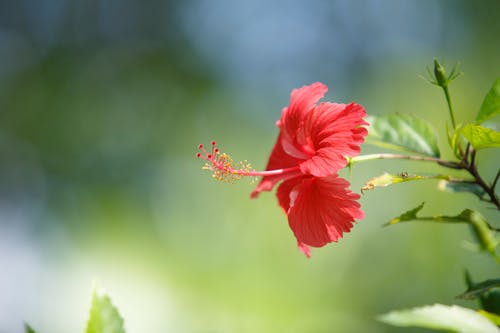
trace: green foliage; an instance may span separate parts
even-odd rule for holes
[[[379,146],[386,148],[417,153],[434,157],[440,157],[440,152],[437,143],[437,137],[435,131],[431,125],[424,121],[414,116],[403,114],[390,114],[383,116],[371,116],[366,119],[370,124],[367,142]]]
[[[460,131],[463,135],[470,143],[474,148],[476,150],[487,148],[491,148],[500,147],[500,132],[475,124],[468,124],[462,127]]]
[[[432,83],[442,87],[447,101],[449,111],[453,126],[453,130],[447,129],[449,145],[459,162],[447,161],[438,161],[441,166],[465,170],[472,176],[473,180],[460,180],[448,178],[444,175],[440,176],[442,180],[439,184],[440,189],[454,193],[467,192],[474,194],[482,200],[488,200],[499,208],[498,199],[495,193],[495,185],[498,178],[498,174],[492,185],[488,185],[480,176],[476,166],[478,162],[474,153],[470,153],[469,146],[464,149],[466,139],[475,151],[487,148],[500,148],[500,133],[492,129],[481,126],[482,122],[500,114],[500,79],[496,81],[492,88],[486,97],[476,118],[476,122],[464,125],[455,123],[452,105],[448,87],[449,79],[446,75],[443,67],[435,60],[435,79]],[[475,284],[466,272],[467,291],[457,297],[470,300],[479,299],[482,310],[477,312],[457,306],[446,306],[438,304],[431,306],[391,312],[381,316],[380,320],[389,324],[400,326],[415,326],[454,332],[500,332],[499,328],[494,325],[500,325],[500,279],[490,279]],[[409,221],[420,221],[444,223],[468,223],[481,251],[489,253],[499,265],[500,259],[496,252],[498,242],[493,232],[498,230],[493,228],[479,212],[469,209],[463,210],[460,214],[453,216],[442,215],[430,216],[418,216],[424,204],[418,206],[389,221],[388,225]],[[373,178],[365,185],[364,190],[382,186],[386,186],[405,181],[424,179],[424,177],[404,177],[387,174]]]
[[[478,113],[476,117],[476,122],[481,123],[500,114],[500,77],[495,82],[490,90],[485,97]]]
[[[110,299],[107,295],[99,295],[95,289],[93,293],[89,319],[87,323],[86,333],[125,333],[123,322],[123,320],[115,306],[112,303]]]
[[[449,306],[438,304],[434,305],[414,308],[405,310],[393,311],[380,316],[378,319],[385,323],[397,326],[413,326],[433,329],[461,333],[496,333],[500,332],[497,326],[485,317],[473,310],[455,305]]]

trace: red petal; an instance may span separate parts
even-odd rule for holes
[[[347,165],[347,161],[345,157],[351,157],[357,155],[368,131],[362,126],[367,124],[363,119],[366,113],[363,107],[354,103],[349,104],[321,103],[308,114],[298,136],[300,144],[311,146],[310,150],[315,151],[315,155],[301,164],[301,169],[304,173],[311,174],[318,177],[324,177],[334,173]]]
[[[298,247],[302,253],[303,252],[306,256],[308,258],[312,257],[311,256],[311,252],[310,248],[306,244],[299,242],[297,243]]]
[[[295,158],[285,153],[281,145],[282,137],[281,133],[280,133],[274,147],[272,151],[267,165],[265,170],[274,170],[288,168],[298,166],[301,160]],[[291,177],[295,177],[300,174],[300,170],[295,174],[291,174],[271,176],[267,176],[263,177],[258,185],[251,194],[251,198],[256,198],[261,191],[271,191],[275,184],[281,180],[289,179]]]
[[[335,173],[347,165],[347,159],[338,151],[337,147],[326,147],[328,148],[319,149],[316,154],[316,155],[305,161],[301,163],[300,168],[302,172],[306,174],[310,174],[319,177],[324,177]]]
[[[276,194],[280,205],[283,209],[287,215],[290,207],[290,203],[292,195],[291,192],[296,186],[301,184],[304,178],[305,177],[298,177],[291,179],[284,182],[278,187]],[[297,192],[293,193],[293,199],[295,199]]]
[[[280,205],[283,209],[287,215],[290,207],[290,202],[295,200],[298,194],[297,189],[302,182],[305,177],[298,177],[286,181],[281,184],[278,188],[276,194]],[[311,257],[310,249],[307,245],[299,241],[297,243],[298,248],[309,258]]]
[[[344,232],[348,232],[352,227],[355,219],[361,219],[364,215],[357,200],[359,195],[351,192],[348,188],[349,183],[336,175],[322,178],[310,177],[303,177],[302,182],[294,187],[290,192],[290,197],[288,214],[289,224],[299,243],[315,247],[320,247],[332,242],[336,241],[341,238]],[[293,198],[294,192],[296,193],[296,199]]]
[[[294,89],[291,94],[291,98],[289,107],[284,109],[280,120],[278,124],[282,131],[283,135],[283,140],[282,144],[285,152],[294,157],[303,159],[307,158],[307,154],[302,151],[300,146],[297,145],[296,139],[298,130],[302,125],[307,114],[324,95],[328,89],[326,85],[317,82],[308,86],[304,86],[299,89]]]

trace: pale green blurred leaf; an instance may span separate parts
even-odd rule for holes
[[[491,118],[500,114],[500,77],[495,82],[490,90],[485,97],[478,113],[476,117],[476,122],[481,123]]]
[[[476,311],[455,305],[449,306],[438,304],[434,305],[414,308],[405,310],[392,311],[378,317],[379,320],[388,324],[396,326],[413,326],[460,333],[496,333],[500,332],[497,326]]]
[[[437,143],[437,137],[435,131],[431,125],[424,121],[411,115],[405,114],[390,114],[383,116],[371,116],[366,119],[370,124],[367,142],[368,143],[387,148],[412,152],[435,157],[440,157],[440,152]]]
[[[500,316],[494,313],[489,312],[484,310],[478,310],[478,313],[489,320],[495,324],[495,325],[500,326]]]
[[[30,325],[25,323],[24,325],[25,333],[36,333],[36,332]]]
[[[122,317],[120,315],[117,309],[112,303],[109,297],[105,294],[99,295],[95,289],[93,294],[89,320],[88,319],[86,333],[125,333]]]
[[[467,124],[460,131],[463,135],[470,143],[476,150],[487,148],[491,148],[500,147],[500,132],[478,125],[474,124]]]
[[[484,196],[485,192],[483,188],[478,185],[474,183],[466,182],[452,182],[445,180],[441,180],[438,185],[438,187],[440,190],[454,193],[465,192],[471,193],[481,198]]]

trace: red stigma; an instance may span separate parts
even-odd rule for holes
[[[233,161],[229,155],[225,153],[221,153],[219,148],[216,146],[216,141],[211,141],[211,150],[207,151],[201,143],[198,147],[200,151],[195,155],[207,162],[202,168],[204,169],[212,171],[212,177],[218,180],[233,182],[240,179],[245,176],[253,176],[251,166],[247,161],[239,162],[235,165],[233,165]]]

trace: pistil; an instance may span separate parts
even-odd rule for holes
[[[216,141],[211,141],[211,152],[207,151],[201,143],[198,148],[201,152],[197,152],[196,156],[206,161],[203,169],[212,171],[212,177],[218,180],[229,182],[231,183],[244,177],[280,176],[284,178],[290,178],[301,173],[299,166],[274,170],[258,171],[254,170],[248,161],[241,161],[233,165],[233,160],[228,154],[219,152],[221,151],[216,146]]]

